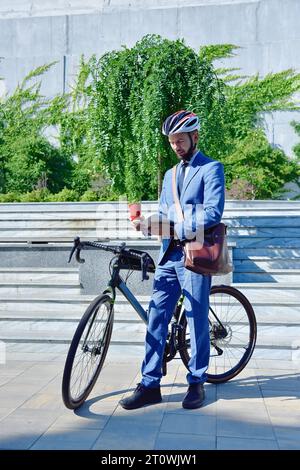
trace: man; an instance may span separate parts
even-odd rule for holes
[[[224,174],[222,164],[207,157],[196,149],[199,136],[199,118],[193,113],[183,110],[168,117],[163,125],[163,133],[168,137],[170,145],[180,161],[176,168],[177,191],[185,218],[185,222],[178,222],[174,208],[174,199],[172,189],[172,170],[168,170],[165,174],[159,207],[160,214],[168,218],[174,229],[174,234],[163,240],[154,279],[153,292],[149,307],[145,356],[142,366],[142,380],[132,395],[120,401],[121,406],[126,409],[134,409],[161,401],[160,382],[162,375],[162,362],[169,323],[176,304],[183,291],[184,297],[185,309],[190,331],[191,349],[191,357],[187,376],[188,390],[183,400],[182,407],[190,409],[199,408],[205,399],[204,386],[208,366],[210,349],[208,316],[211,276],[197,274],[184,268],[184,256],[182,246],[186,240],[191,238],[190,228],[194,227],[192,238],[198,231],[212,227],[220,222],[224,207]]]

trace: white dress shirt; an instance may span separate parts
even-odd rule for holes
[[[192,157],[188,163],[188,164],[185,170],[184,179],[185,180],[190,169],[190,167],[195,158],[199,151],[200,150],[196,150]],[[182,161],[181,164],[182,166]]]

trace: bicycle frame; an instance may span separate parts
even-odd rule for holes
[[[131,291],[127,286],[125,282],[119,274],[120,268],[117,263],[113,268],[113,272],[110,280],[107,287],[103,293],[109,293],[112,297],[115,302],[116,294],[116,287],[120,291],[134,309],[139,316],[146,325],[147,323],[147,313]]]
[[[113,311],[117,288],[133,308],[144,324],[148,324],[148,314],[126,284],[129,275],[125,276],[125,281],[120,275],[120,269],[140,271],[142,275],[142,280],[150,279],[147,273],[153,273],[155,269],[155,262],[148,253],[137,250],[126,250],[125,244],[115,248],[96,242],[81,243],[77,236],[69,258],[70,262],[75,251],[78,263],[83,263],[84,259],[80,257],[80,250],[86,246],[102,249],[118,255],[110,261],[110,279],[104,292],[96,297],[87,308],[74,334],[67,356],[63,375],[62,388],[63,400],[68,409],[76,409],[84,402],[95,384],[103,365],[111,338],[114,318]],[[212,286],[210,294],[214,300],[210,310],[211,319],[208,319],[210,326],[210,345],[217,354],[210,354],[214,359],[212,370],[207,376],[207,381],[213,383],[221,383],[231,379],[240,373],[249,361],[252,355],[255,345],[257,328],[255,316],[252,306],[243,294],[231,286],[221,286]],[[189,370],[191,356],[189,351],[190,343],[188,324],[184,309],[184,296],[180,295],[168,331],[162,362],[162,374],[167,375],[167,363],[173,359],[178,351],[185,367]],[[100,310],[99,323],[97,319],[99,308],[105,304],[107,314],[103,321]],[[233,307],[237,305],[238,310],[232,310],[231,298],[235,301]],[[229,300],[223,304],[223,295]],[[237,311],[239,315],[235,321],[233,318]],[[221,304],[220,317],[217,310]],[[223,311],[223,305],[229,307]],[[244,318],[240,316],[243,311]],[[98,325],[102,328],[97,329]]]

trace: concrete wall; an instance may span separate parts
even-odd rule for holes
[[[0,75],[6,79],[0,83],[0,94],[5,88],[9,93],[28,71],[36,66],[56,60],[58,62],[43,79],[42,92],[50,96],[67,89],[76,73],[79,58],[82,53],[88,56],[94,53],[100,55],[109,50],[119,48],[123,44],[131,46],[145,34],[156,33],[171,39],[184,38],[187,44],[198,50],[200,44],[233,43],[241,47],[237,57],[224,61],[223,65],[241,67],[244,74],[258,73],[262,75],[292,67],[300,71],[300,0],[294,0],[144,0],[81,0],[1,0],[0,11],[0,57],[4,57],[0,63]],[[294,145],[299,139],[289,124],[292,119],[300,120],[300,113],[277,113],[266,119],[267,131],[270,142],[283,148],[290,156]]]

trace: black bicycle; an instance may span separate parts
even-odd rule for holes
[[[117,289],[122,293],[143,321],[147,324],[147,313],[127,286],[120,274],[120,270],[135,271],[141,271],[142,280],[149,279],[148,273],[155,273],[155,264],[150,255],[146,252],[126,247],[125,243],[115,247],[97,242],[82,242],[76,237],[70,254],[69,263],[75,251],[77,261],[82,264],[85,260],[80,257],[80,251],[84,248],[109,251],[116,255],[110,261],[110,280],[106,289],[91,302],[79,323],[71,343],[67,356],[63,375],[62,388],[63,401],[67,408],[75,409],[82,405],[90,393],[97,380],[105,360],[112,334],[114,317],[114,305]],[[255,346],[257,332],[256,319],[252,306],[244,295],[238,290],[230,286],[220,285],[211,287],[209,314],[210,344],[210,362],[208,372],[208,382],[215,383],[220,383],[228,381],[240,373],[251,358]],[[184,299],[182,295],[176,306],[169,330],[165,348],[162,371],[165,376],[167,372],[167,363],[179,353],[184,364],[188,368],[190,357],[190,346],[189,331],[184,308]]]

